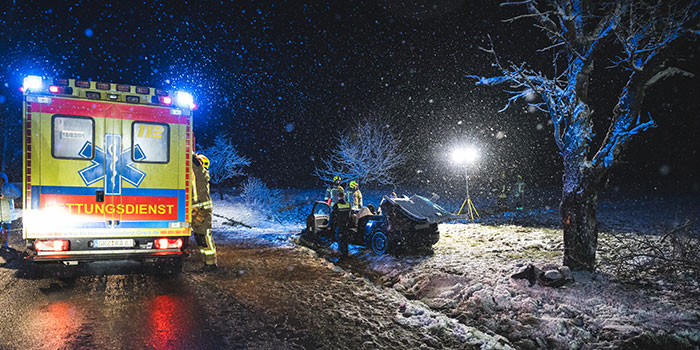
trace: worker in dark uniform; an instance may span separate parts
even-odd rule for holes
[[[344,190],[340,189],[339,192],[339,201],[333,205],[332,209],[330,222],[329,225],[335,233],[336,241],[338,242],[340,254],[344,258],[348,256],[348,244],[350,225],[352,218],[352,212],[350,203],[345,200]]]
[[[197,244],[201,247],[200,252],[202,256],[204,264],[203,271],[210,271],[216,270],[217,266],[215,245],[211,234],[212,222],[212,203],[210,195],[210,188],[209,183],[210,179],[209,170],[209,162],[208,158],[200,154],[194,154],[192,160],[192,209],[191,213],[192,221],[192,228]]]

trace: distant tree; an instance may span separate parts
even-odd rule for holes
[[[620,153],[631,138],[656,125],[650,114],[642,115],[644,97],[657,82],[677,75],[692,76],[689,72],[670,66],[674,50],[685,42],[680,38],[698,35],[698,1],[622,0],[600,2],[581,0],[556,0],[544,1],[525,0],[508,2],[501,4],[524,6],[527,12],[505,22],[527,18],[536,20],[536,25],[552,43],[538,51],[552,51],[552,74],[544,74],[527,67],[525,63],[504,65],[499,60],[492,43],[485,51],[492,54],[500,75],[492,77],[469,76],[477,79],[477,85],[508,85],[509,101],[504,110],[513,102],[534,93],[540,96],[542,102],[531,104],[549,115],[554,126],[554,139],[561,153],[564,168],[562,197],[560,207],[564,236],[564,264],[576,270],[594,270],[598,232],[596,217],[597,194],[603,179],[619,158]],[[611,111],[593,110],[588,88],[594,79],[614,80],[607,74],[593,69],[596,61],[623,72],[627,80],[619,88],[617,103]],[[607,123],[607,133],[600,143],[594,143],[594,123]]]
[[[218,134],[215,138],[213,145],[203,150],[202,153],[210,159],[210,166],[209,168],[211,181],[218,189],[220,195],[220,199],[223,199],[223,191],[222,182],[233,177],[245,175],[243,168],[250,165],[251,161],[246,157],[240,154],[231,143],[229,139],[224,134]]]
[[[379,117],[375,118],[365,118],[355,123],[349,131],[338,133],[336,144],[327,159],[323,159],[321,165],[315,168],[314,175],[325,182],[332,182],[334,176],[339,176],[347,181],[354,179],[363,184],[391,185],[395,183],[393,171],[405,161],[405,153],[400,147],[402,141],[386,119]]]

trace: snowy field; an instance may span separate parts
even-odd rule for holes
[[[526,349],[545,348],[569,349],[606,348],[697,348],[700,344],[700,289],[697,279],[686,281],[681,289],[672,277],[652,280],[643,285],[619,282],[612,268],[604,264],[616,239],[611,233],[623,232],[641,236],[657,233],[659,229],[676,225],[699,211],[697,200],[680,196],[659,199],[645,198],[615,202],[603,200],[599,208],[601,227],[599,261],[603,262],[596,273],[573,273],[573,282],[559,288],[547,287],[510,276],[530,263],[544,271],[558,270],[567,273],[561,266],[563,244],[561,230],[557,228],[558,214],[554,208],[535,208],[519,213],[486,217],[479,223],[447,223],[440,226],[441,237],[432,254],[409,256],[376,256],[362,247],[352,246],[351,264],[338,264],[349,273],[367,277],[377,285],[400,293],[420,306],[401,309],[399,323],[432,325],[444,316],[446,320],[457,320],[463,325],[506,338],[513,347]],[[215,239],[241,244],[295,247],[307,215],[318,191],[288,191],[283,192],[284,200],[273,210],[253,210],[239,198],[228,194],[224,200],[215,200],[215,213],[252,227],[245,227],[221,218],[215,218]],[[337,261],[336,246],[317,248],[318,255],[332,261]],[[380,194],[365,195],[365,203],[379,203]]]

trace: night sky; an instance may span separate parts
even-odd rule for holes
[[[478,49],[490,34],[502,60],[527,61],[538,70],[548,71],[550,54],[535,51],[547,45],[546,38],[527,21],[511,24],[500,21],[520,12],[515,8],[501,8],[496,1],[431,1],[418,5],[397,1],[307,3],[270,1],[240,2],[193,1],[152,3],[87,1],[61,2],[4,1],[0,14],[0,65],[2,126],[10,128],[17,151],[8,159],[21,162],[21,147],[17,136],[22,126],[19,87],[26,74],[117,82],[191,91],[199,106],[194,119],[198,145],[207,146],[217,132],[225,132],[245,155],[253,160],[249,173],[276,187],[313,187],[321,184],[310,175],[314,165],[331,148],[335,135],[360,117],[379,115],[393,118],[411,156],[399,177],[403,186],[433,189],[463,186],[458,172],[446,157],[453,145],[465,142],[475,143],[484,153],[475,173],[476,185],[485,189],[504,170],[521,173],[535,187],[560,184],[561,167],[548,116],[539,112],[529,113],[524,103],[498,114],[507,96],[497,88],[477,87],[465,74],[496,75],[489,56]],[[630,143],[619,166],[612,172],[611,187],[633,190],[665,189],[682,192],[698,191],[700,180],[700,143],[696,138],[700,127],[700,78],[677,78],[661,83],[648,94],[645,106],[660,126]],[[621,86],[621,75],[606,69],[602,58],[596,68],[605,78],[592,85],[595,112],[608,116]],[[680,66],[698,75],[700,45],[695,41],[679,54]],[[601,126],[598,134],[602,137],[607,125]]]

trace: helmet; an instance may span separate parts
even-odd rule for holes
[[[209,168],[210,162],[208,158],[202,154],[197,154],[197,157],[200,161],[205,169],[207,169]]]
[[[333,182],[337,182],[341,181],[341,177],[337,175],[333,177]]]
[[[349,185],[350,188],[357,188],[358,184],[357,182],[353,180],[353,181],[350,182]]]

